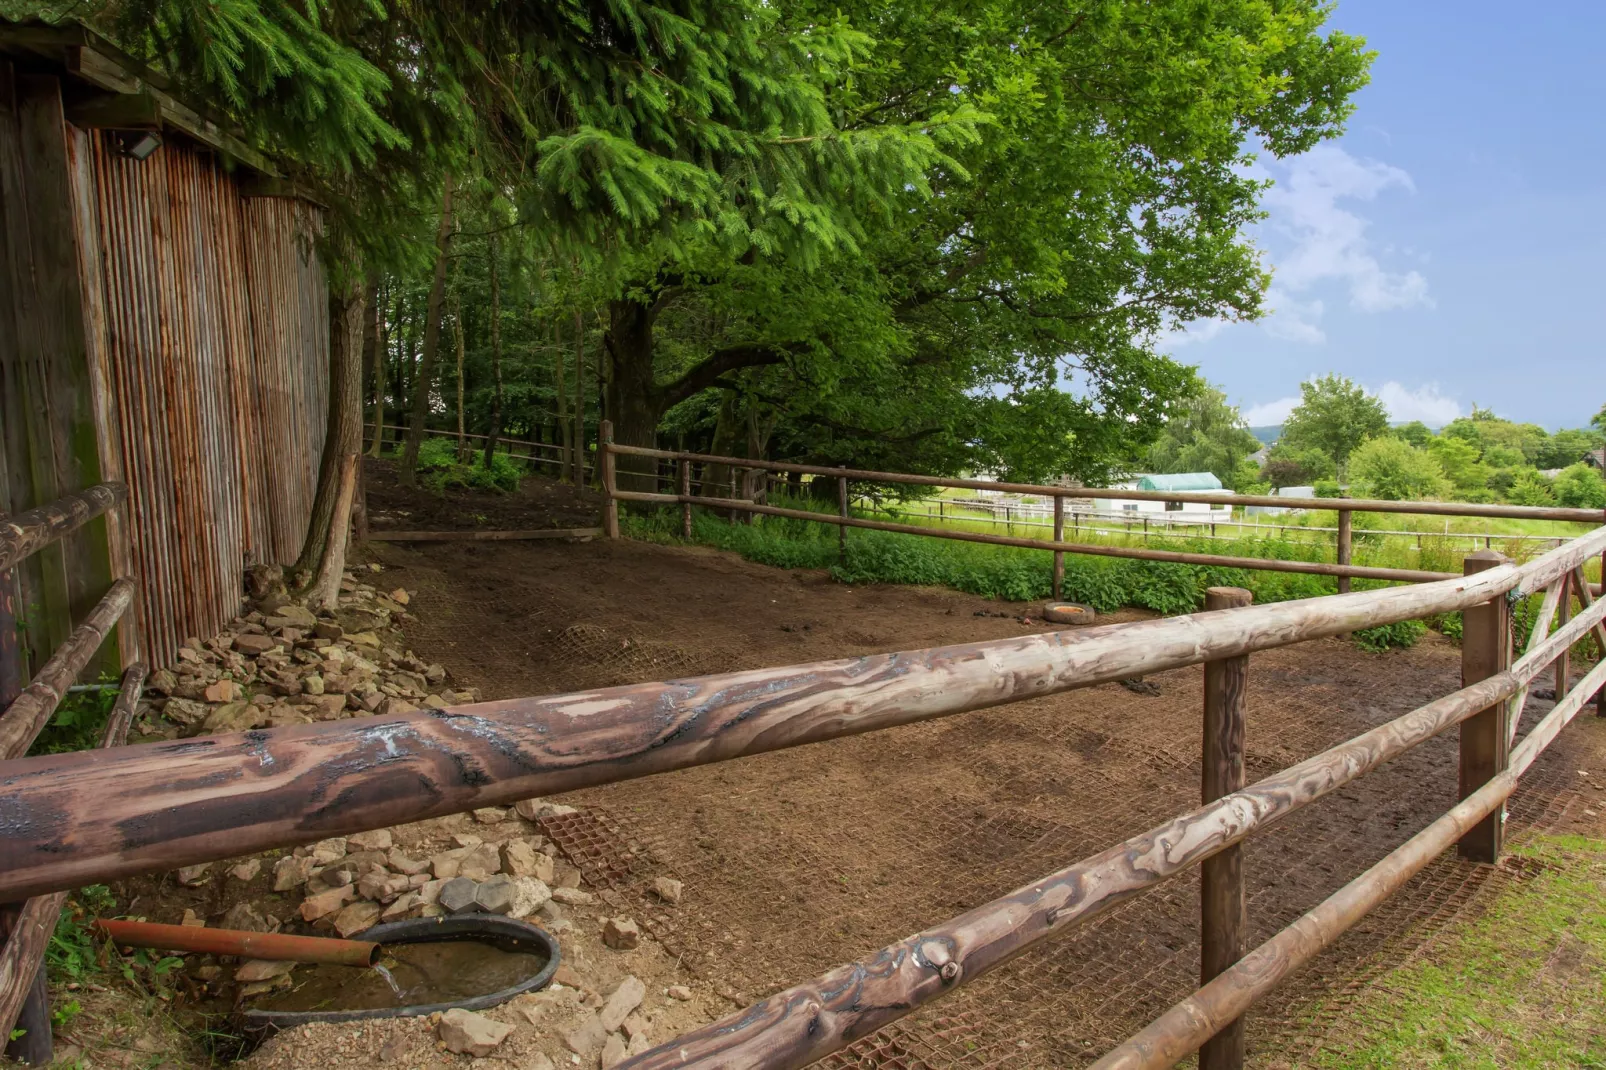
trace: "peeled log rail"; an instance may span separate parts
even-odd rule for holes
[[[0,900],[229,857],[866,732],[1480,604],[1520,583],[1524,569],[1507,564],[1470,576],[1430,583],[1012,639],[409,713],[401,716],[324,723],[0,762],[0,796],[7,800],[7,835],[0,839]]]
[[[1155,1070],[1173,1066],[1304,965],[1482,821],[1515,792],[1522,774],[1579,710],[1595,687],[1606,682],[1606,662],[1602,662],[1542,720],[1511,755],[1510,766],[1364,873],[1098,1061],[1091,1070]]]
[[[602,530],[599,526],[586,528],[513,530],[499,531],[370,531],[366,541],[410,542],[415,541],[507,541],[561,539],[588,539],[602,536]]]
[[[49,504],[19,513],[0,521],[0,573],[113,508],[127,497],[127,488],[123,483],[109,482],[67,495]]]
[[[1558,632],[1506,671],[1437,700],[1293,766],[944,923],[672,1041],[622,1065],[620,1070],[665,1070],[669,1068],[761,1065],[770,1070],[805,1066],[848,1045],[1032,947],[1212,857],[1285,816],[1334,791],[1515,692],[1546,667],[1558,651],[1584,633],[1586,624]],[[1212,1035],[1236,1015],[1222,1018]]]
[[[128,666],[121,678],[118,696],[108,716],[101,744],[103,748],[122,746],[141,698],[149,667],[142,662]]]
[[[1327,510],[1351,510],[1365,512],[1551,520],[1595,524],[1606,522],[1606,510],[1442,502],[1415,502],[1338,498],[1305,498],[1170,491],[1162,492],[1079,487],[1070,488],[847,469],[727,457],[609,444],[607,452],[717,464],[730,464],[759,469],[846,478],[859,481],[983,490],[1051,497],[1167,501]]]
[[[115,582],[85,620],[53,654],[21,695],[5,710],[0,712],[0,758],[15,759],[24,754],[48,721],[67,689],[78,677],[131,603],[135,588],[132,580],[122,579]]]
[[[1451,573],[1261,558],[1253,558],[1093,544],[1059,542],[871,520],[847,515],[830,515],[815,512],[754,504],[740,499],[721,499],[636,492],[614,491],[613,499],[661,504],[681,503],[813,521],[834,526],[845,526],[939,538],[1039,550],[1209,566],[1409,582],[1441,580],[1455,576]]]
[[[29,981],[40,970],[44,952],[68,893],[60,891],[30,899],[20,910],[0,955],[0,1037],[9,1037],[23,1006],[33,989]],[[138,703],[146,673],[144,664],[136,664],[125,671],[119,692],[100,744],[103,749],[123,746],[133,711]]]

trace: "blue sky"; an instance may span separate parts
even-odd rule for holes
[[[1397,419],[1441,424],[1477,403],[1504,416],[1549,427],[1582,426],[1606,401],[1606,211],[1606,71],[1599,54],[1606,27],[1606,4],[1569,1],[1523,5],[1415,0],[1340,0],[1330,25],[1364,36],[1379,55],[1344,136],[1294,160],[1263,158],[1258,166],[1277,182],[1264,202],[1270,216],[1254,236],[1274,269],[1269,316],[1255,324],[1193,324],[1160,345],[1222,387],[1253,424],[1280,423],[1304,379],[1334,370],[1380,394]]]

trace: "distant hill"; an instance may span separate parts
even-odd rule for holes
[[[1270,426],[1253,427],[1247,428],[1256,438],[1264,444],[1269,445],[1273,443],[1281,436],[1282,425],[1272,425]]]

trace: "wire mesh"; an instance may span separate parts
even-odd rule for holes
[[[545,821],[545,831],[615,910],[628,911],[683,964],[743,1004],[817,975],[1129,837],[1198,804],[1202,670],[1194,667],[1152,676],[1158,697],[1107,685],[896,729],[588,790],[564,798],[580,811]],[[1155,888],[820,1063],[830,1069],[1084,1066],[1195,988],[1199,966],[1197,872]],[[445,661],[489,700],[774,663],[771,650],[742,642],[741,622],[696,618],[644,596],[637,626],[573,620],[570,608],[539,597],[540,585],[476,581],[471,570],[447,569],[415,555],[408,580],[428,608],[409,636],[422,654]],[[1262,942],[1393,849],[1456,801],[1457,749],[1453,730],[1282,821],[1245,845],[1251,944]],[[1379,657],[1332,639],[1258,653],[1251,657],[1247,762],[1251,781],[1353,736],[1458,687],[1459,655],[1442,641]],[[1520,862],[1474,866],[1448,853],[1250,1013],[1251,1061],[1264,1066],[1299,1065],[1343,1036],[1346,1011],[1384,971],[1416,954],[1450,922],[1477,912],[1501,889],[1529,875]],[[1509,807],[1513,840],[1559,826],[1582,803],[1566,733],[1534,767]],[[683,881],[686,898],[669,908],[646,891],[663,874]],[[1531,700],[1525,727],[1550,706]]]

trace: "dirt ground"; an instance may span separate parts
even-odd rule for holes
[[[808,978],[1150,827],[1198,802],[1200,668],[1152,676],[1158,696],[1109,685],[873,734],[579,793],[561,800],[581,809],[548,832],[608,900],[639,904],[644,884],[663,874],[685,881],[686,898],[677,912],[642,919],[669,956],[737,1005]],[[840,586],[823,573],[773,570],[713,550],[598,541],[586,544],[372,544],[367,553],[414,594],[419,621],[407,629],[412,647],[495,699],[1017,635],[1046,625],[1018,619],[1024,608],[937,589]],[[1196,881],[1179,878],[821,1064],[835,1067],[1082,1066],[1192,989],[1198,970]],[[1248,843],[1251,938],[1257,942],[1294,919],[1454,803],[1457,758],[1453,734],[1425,745]],[[1337,639],[1255,654],[1250,663],[1249,776],[1263,776],[1458,687],[1458,651],[1432,634],[1412,650],[1373,656]],[[1403,960],[1444,925],[1528,874],[1518,865],[1476,866],[1445,856],[1251,1015],[1248,1038],[1256,1066],[1296,1066],[1333,1040],[1345,1007],[1375,974]],[[1606,783],[1606,725],[1583,716],[1539,762],[1510,806],[1512,837],[1544,830],[1601,834],[1600,802]],[[1527,721],[1550,708],[1531,700]]]

